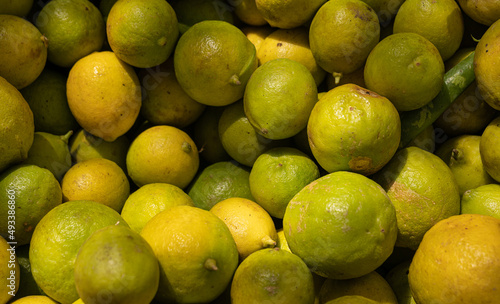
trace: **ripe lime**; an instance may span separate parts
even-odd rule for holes
[[[24,17],[29,13],[33,5],[34,0],[20,0],[16,1],[10,1],[3,3],[2,7],[0,9],[0,14],[15,15],[15,16]]]
[[[461,201],[461,214],[478,214],[491,216],[500,219],[500,185],[495,183],[490,184],[482,185],[476,188],[468,190],[463,194]]]
[[[494,1],[484,0],[475,1],[469,0],[457,0],[464,14],[468,16],[473,20],[483,25],[490,26],[500,18],[500,7],[498,3]]]
[[[20,282],[20,270],[19,265],[16,254],[15,247],[8,244],[7,240],[0,236],[0,276],[4,281],[0,288],[0,303],[6,303],[11,300],[18,290]]]
[[[59,304],[51,298],[47,296],[41,295],[33,295],[29,296],[26,296],[22,298],[18,299],[11,303],[20,304]]]
[[[256,0],[244,0],[240,1],[228,1],[234,8],[234,14],[242,21],[246,24],[253,26],[260,26],[268,24],[267,22],[258,10],[256,4]]]
[[[484,130],[482,134],[479,146],[479,150],[482,162],[485,170],[492,178],[498,182],[500,182],[500,117],[496,117],[493,121],[492,120]]]
[[[254,45],[255,47],[257,52],[258,52],[260,47],[267,36],[275,31],[276,30],[268,25],[263,25],[265,26],[246,26],[241,28],[242,31],[247,37]]]
[[[292,0],[286,1],[264,0],[255,0],[256,7],[261,16],[273,27],[287,29],[295,28],[303,25],[312,19],[316,13],[316,11],[328,0]]]

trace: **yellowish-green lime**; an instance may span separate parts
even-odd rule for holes
[[[324,303],[326,304],[375,304],[379,302],[377,302],[365,297],[357,295],[349,295],[347,296],[343,296]]]
[[[234,14],[242,21],[246,24],[252,26],[262,26],[268,24],[257,8],[256,1],[254,0],[243,0],[241,1],[232,1],[228,2],[234,7]]]
[[[461,202],[461,214],[478,214],[491,216],[500,219],[500,185],[496,183],[482,185],[476,188],[468,190],[462,195]]]
[[[234,24],[234,15],[229,5],[222,1],[202,0],[182,0],[180,1],[170,1],[177,17],[181,32],[185,32],[189,27],[199,22],[206,20],[219,20]]]
[[[479,146],[479,150],[482,162],[485,170],[495,181],[500,182],[500,136],[500,117],[497,117],[491,121],[484,130],[481,135],[481,138]]]
[[[35,0],[6,0],[2,2],[2,6],[0,9],[0,14],[15,15],[15,16],[24,17],[29,13],[33,5],[34,1]]]
[[[151,183],[141,187],[129,195],[121,211],[121,215],[133,230],[140,233],[142,229],[149,220],[162,211],[171,207],[179,205],[188,205],[193,206],[193,200],[180,188],[171,184],[163,183]]]
[[[267,36],[275,31],[276,30],[268,25],[264,25],[262,26],[246,26],[241,28],[242,31],[247,37],[254,45],[256,49],[257,53],[258,52],[260,47]]]
[[[47,296],[43,295],[29,295],[31,296],[26,296],[22,298],[18,299],[11,303],[20,304],[58,304],[58,302]]]
[[[295,28],[303,25],[309,21],[315,16],[316,12],[327,0],[291,0],[287,1],[265,0],[255,0],[256,7],[261,16],[273,27],[287,29]]]
[[[496,1],[482,0],[477,1],[469,0],[458,0],[458,4],[459,4],[463,12],[474,21],[483,25],[490,26],[500,18],[500,7]]]
[[[105,23],[100,11],[93,3],[87,0],[53,0],[45,5],[36,17],[35,24],[42,34],[48,38],[48,60],[56,65],[68,68],[75,64],[78,60],[95,51],[101,50],[105,39]]]
[[[20,269],[18,261],[16,254],[16,245],[11,246],[6,239],[0,236],[0,276],[4,281],[0,288],[0,303],[6,303],[14,297],[18,291],[20,284]]]

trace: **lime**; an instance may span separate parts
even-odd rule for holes
[[[20,269],[16,254],[16,246],[8,244],[7,240],[0,236],[0,277],[4,280],[4,284],[1,285],[0,292],[0,303],[6,303],[14,297],[18,290],[20,282]]]
[[[500,117],[496,117],[496,118],[492,120],[484,130],[481,136],[479,146],[479,150],[482,162],[485,170],[495,181],[500,182],[500,148],[499,144],[500,136],[499,138],[500,130]]]
[[[193,206],[193,200],[180,188],[171,184],[163,183],[151,183],[143,186],[134,191],[126,200],[121,212],[121,215],[133,231],[140,233],[142,229],[149,220],[162,211],[171,207],[179,205],[188,205]]]
[[[228,1],[234,8],[234,14],[242,21],[247,25],[256,26],[260,26],[268,24],[257,8],[256,1],[254,0],[244,0],[240,1]]]
[[[275,31],[276,30],[268,25],[264,25],[262,26],[245,26],[241,28],[242,31],[247,37],[254,45],[258,54],[259,49],[263,42],[267,36]],[[246,1],[248,0],[244,0],[243,3]],[[249,1],[247,2],[251,2],[253,1]]]
[[[11,303],[20,304],[59,304],[51,298],[47,296],[43,295],[33,295],[29,296],[26,296],[22,298],[18,299]]]
[[[128,174],[135,184],[140,187],[146,184],[159,182],[172,184],[184,189],[191,181],[194,177],[198,170],[199,164],[199,157],[197,147],[189,135],[183,131],[175,127],[163,125],[159,125],[147,129],[138,135],[132,142],[127,153],[126,162]]]
[[[222,1],[204,0],[182,0],[180,1],[172,1],[172,6],[176,14],[181,32],[184,27],[186,29],[199,22],[206,20],[219,20],[234,24],[234,18],[230,5]]]
[[[245,198],[253,200],[250,188],[249,181],[250,169],[234,161],[222,161],[211,164],[200,171],[189,186],[187,193],[192,199],[195,206],[207,210],[211,209],[215,204],[223,200],[233,197]]]
[[[34,0],[19,0],[15,1],[13,0],[9,0],[7,1],[3,1],[5,2],[0,9],[0,14],[15,15],[15,16],[24,17],[29,13],[33,5]]]
[[[62,203],[62,194],[60,184],[54,176],[49,170],[33,165],[17,165],[9,168],[0,175],[0,201],[4,202],[0,207],[0,216],[6,220],[0,222],[0,229],[3,237],[20,245],[28,244],[31,240],[34,229],[40,221],[48,212]]]
[[[478,186],[479,187],[468,190],[462,195],[461,202],[461,214],[477,214],[486,215],[500,219],[500,185],[495,183]]]
[[[314,284],[312,275],[306,264],[296,255],[288,251],[277,248],[268,248],[259,250],[253,253],[240,263],[234,275],[231,285],[231,303],[236,304],[241,304],[276,303],[283,304],[287,303],[306,304],[314,303]]]
[[[275,140],[289,138],[295,135],[306,127],[308,118],[310,113],[318,99],[315,81],[310,72],[304,65],[293,60],[285,58],[278,58],[267,62],[257,68],[250,78],[247,84],[243,100],[245,114],[251,124],[257,131],[261,135],[267,138]]]
[[[127,225],[118,213],[109,207],[97,202],[89,201],[71,201],[60,205],[54,208],[46,214],[35,228],[30,244],[29,256],[33,277],[43,292],[58,302],[65,304],[70,304],[79,298],[75,285],[74,276],[74,263],[79,249],[86,239],[95,231],[106,226],[118,224]]]
[[[389,270],[385,276],[386,280],[394,291],[397,298],[399,304],[415,304],[415,300],[414,300],[409,286],[408,279],[409,268],[411,263],[411,259],[402,262],[398,264]]]
[[[95,51],[99,51],[102,47],[105,39],[105,24],[102,16],[98,8],[91,2],[87,0],[53,0],[45,5],[36,17],[35,24],[42,34],[48,38],[48,60],[56,65],[68,68],[74,64],[80,59]]]
[[[273,27],[287,29],[295,28],[303,25],[313,18],[316,12],[327,0],[292,0],[286,1],[264,0],[255,0],[256,7],[261,16]]]
[[[260,205],[248,199],[236,197],[232,197],[221,201],[214,205],[210,211],[222,220],[228,227],[236,244],[238,250],[240,261],[245,259],[254,252],[264,248],[276,246],[278,239],[276,228],[272,218]]]
[[[238,253],[235,242],[227,226],[216,216],[211,212],[192,206],[175,206],[161,212],[148,221],[141,232],[141,236],[149,243],[160,263],[160,281],[156,300],[163,302],[190,303],[208,303],[222,294],[231,281],[234,272],[238,264]]]
[[[251,169],[249,178],[250,190],[256,202],[266,210],[271,216],[282,219],[289,201],[304,187],[315,180],[320,177],[319,169],[315,162],[308,156],[295,148],[289,147],[278,147],[265,152],[258,157]]]
[[[258,66],[255,47],[248,39],[239,28],[227,22],[218,20],[206,20],[197,23],[191,27],[180,37],[174,53],[174,62],[175,74],[180,85],[190,97],[202,104],[216,106],[228,105],[242,98],[244,93],[247,82],[253,72]]]
[[[16,254],[20,272],[19,273],[19,277],[22,278],[19,283],[19,288],[15,295],[14,299],[17,299],[33,295],[43,295],[42,290],[38,286],[33,277],[31,270],[31,264],[29,260],[29,244],[16,247]]]
[[[457,0],[464,14],[468,16],[473,20],[483,25],[490,26],[500,18],[500,7],[497,2],[493,1],[485,0],[474,1],[468,0]]]
[[[391,255],[397,236],[396,211],[385,191],[374,181],[358,173],[338,171],[326,175],[312,182],[297,193],[288,204],[283,220],[283,229],[291,251],[301,257],[313,272],[325,277],[333,279],[347,279],[359,277],[369,273],[381,265]]]
[[[82,245],[79,250],[74,263],[74,277],[76,288],[80,297],[84,303],[101,303],[107,301],[111,301],[115,303],[150,303],[157,291],[159,282],[159,266],[157,258],[148,243],[136,232],[125,226],[119,225],[110,225],[93,232]]]
[[[357,295],[350,295],[346,296],[342,296],[338,298],[329,301],[324,304],[375,304],[379,302],[377,302],[365,297]]]
[[[164,0],[152,0],[148,1],[138,0],[119,0],[112,7],[108,15],[106,25],[106,29],[109,45],[118,58],[135,67],[146,68],[158,65],[166,61],[173,51],[179,35],[178,21],[175,12],[169,3]]]

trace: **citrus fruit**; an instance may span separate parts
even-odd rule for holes
[[[468,0],[457,0],[463,12],[475,21],[486,26],[490,26],[500,18],[500,7],[497,2],[493,1],[483,0],[476,1]]]
[[[10,0],[4,2],[0,10],[0,14],[15,15],[15,16],[24,17],[29,13],[33,5],[34,0],[20,0],[16,1]]]
[[[351,295],[347,296],[343,296],[329,301],[324,304],[372,304],[379,303],[377,302],[365,297],[356,295]]]
[[[175,12],[172,7],[167,1],[159,0],[146,1],[140,0],[119,0],[112,7],[108,15],[106,25],[106,29],[109,45],[118,58],[135,67],[146,68],[158,65],[164,62],[170,55],[173,51],[179,35],[178,21]]]
[[[307,131],[309,144],[314,157],[322,168],[329,172],[342,170],[351,171],[367,175],[372,174],[381,169],[391,158],[398,148],[401,135],[401,127],[399,115],[393,104],[386,98],[374,92],[353,84],[346,84],[328,91],[315,105],[308,120]]]
[[[130,187],[128,179],[126,175],[120,167],[112,161],[102,158],[96,158],[77,163],[68,170],[61,181],[62,192],[64,201],[85,200],[89,200],[101,203],[119,212],[120,212],[124,204],[130,193]]]
[[[295,194],[308,184],[320,177],[320,172],[318,167],[314,161],[304,153],[295,148],[289,147],[277,147],[269,150],[260,155],[255,162],[250,171],[249,180],[250,190],[256,202],[268,212],[271,216],[282,219],[285,213],[286,207]]]
[[[495,183],[478,186],[479,187],[467,190],[462,196],[461,201],[461,214],[478,214],[491,216],[500,219],[500,185]]]
[[[0,276],[4,281],[0,289],[0,303],[7,303],[10,299],[14,297],[18,290],[20,282],[20,270],[16,254],[16,250],[15,245],[8,244],[7,240],[2,237],[0,239]]]
[[[396,246],[405,247],[415,250],[421,241],[426,231],[441,220],[460,213],[460,198],[459,189],[455,178],[451,170],[444,161],[434,154],[417,147],[408,147],[398,151],[387,165],[372,178],[385,189],[396,210],[397,217],[398,235]]]
[[[500,110],[500,86],[496,80],[499,76],[499,71],[493,67],[498,64],[498,55],[500,51],[500,39],[498,39],[500,28],[500,22],[495,22],[490,26],[482,36],[476,46],[474,57],[474,71],[478,88],[480,95],[484,100],[487,103],[496,110]]]
[[[443,86],[444,66],[442,58],[438,50],[429,40],[418,34],[408,32],[392,34],[378,43],[367,58],[364,70],[364,78],[367,88],[389,99],[399,111],[408,111],[420,108],[430,102],[439,92]],[[379,75],[387,75],[382,77]]]
[[[57,135],[63,135],[70,131],[76,132],[80,127],[71,112],[68,103],[66,93],[66,87],[67,75],[56,69],[46,67],[35,81],[28,86],[20,90],[21,93],[31,108],[34,117],[35,131],[41,132],[45,132]]]
[[[87,0],[53,0],[45,5],[36,17],[35,24],[42,34],[48,38],[48,61],[62,67],[69,68],[80,59],[95,51],[99,51],[102,47],[105,39],[105,24],[102,16],[98,8],[91,2]]]
[[[19,283],[19,287],[15,295],[14,299],[18,299],[26,296],[35,295],[43,295],[41,290],[36,283],[33,277],[31,270],[31,264],[29,260],[29,244],[16,247],[16,253],[17,259],[19,266],[19,277],[22,278]]]
[[[270,303],[283,304],[287,303],[306,304],[310,304],[314,303],[314,284],[312,275],[306,264],[296,255],[288,251],[277,248],[265,248],[257,251],[248,256],[237,268],[231,284],[231,303],[235,304],[246,303],[244,304]]]
[[[31,296],[26,296],[22,298],[18,299],[11,303],[20,304],[59,304],[51,298],[47,296],[43,295],[29,295]]]
[[[309,32],[309,36],[310,48],[317,64],[329,73],[339,73],[346,74],[351,73],[362,67],[370,52],[379,41],[380,33],[380,26],[378,18],[373,9],[367,4],[359,0],[341,0],[339,1],[328,1],[319,8],[312,21]]]
[[[192,199],[195,206],[207,210],[211,209],[215,204],[223,200],[233,197],[239,197],[254,200],[250,190],[249,181],[250,169],[234,161],[221,161],[209,165],[199,172],[189,186],[187,192]]]
[[[282,228],[278,230],[277,229],[278,241],[275,247],[277,247],[281,250],[291,251],[288,245],[288,243],[285,236],[283,228]]]
[[[39,222],[49,211],[62,203],[62,194],[60,184],[54,176],[49,170],[33,165],[15,165],[0,174],[0,199],[3,203],[0,207],[0,214],[5,220],[0,222],[0,229],[2,236],[10,241],[15,242],[20,246],[29,243],[35,228]]]
[[[112,52],[105,51],[101,52],[95,52],[82,58],[71,67],[67,81],[67,96],[70,109],[80,126],[90,133],[107,141],[112,141],[124,134],[132,127],[139,113],[141,102],[141,93],[139,80],[133,68],[122,61]]]
[[[409,0],[403,2],[398,11],[394,21],[393,33],[410,32],[417,33],[428,39],[439,51],[443,60],[447,60],[457,51],[460,46],[464,32],[464,23],[461,10],[458,4],[453,0],[434,1],[430,0]]]
[[[245,114],[251,124],[259,134],[267,138],[275,140],[289,138],[295,135],[306,127],[308,118],[310,113],[318,99],[317,94],[317,88],[315,81],[310,72],[304,65],[288,58],[278,58],[267,62],[257,68],[250,78],[247,84],[243,100]]]
[[[218,127],[219,137],[224,149],[230,157],[239,163],[246,166],[251,167],[254,163],[258,156],[269,149],[280,146],[286,146],[286,140],[273,140],[260,135],[254,128],[245,114],[243,101],[239,101],[225,107],[219,120]]]
[[[47,39],[34,25],[25,19],[12,15],[0,15],[0,30],[3,34],[0,37],[0,51],[3,55],[0,59],[0,76],[4,78],[11,84],[19,90],[27,86],[35,81],[45,67],[47,56]]]
[[[287,29],[298,27],[303,25],[312,19],[317,11],[327,0],[294,0],[286,1],[264,0],[255,0],[256,7],[261,16],[273,27]]]
[[[496,118],[492,120],[484,130],[481,135],[481,139],[479,145],[479,150],[482,162],[485,170],[495,181],[500,182],[500,151],[499,147],[500,121],[500,117],[496,117]]]
[[[291,251],[303,259],[312,271],[327,278],[336,279],[348,279],[362,276],[376,269],[389,257],[393,250],[397,235],[396,211],[385,191],[374,181],[358,173],[338,171],[323,176],[309,184],[297,193],[288,204],[283,220],[283,229]]]
[[[463,135],[449,139],[442,144],[435,153],[438,156],[449,166],[457,182],[460,196],[462,196],[467,190],[479,187],[479,186],[496,182],[486,171],[481,160],[480,147],[481,136],[477,135]]]
[[[276,30],[268,25],[263,25],[265,26],[246,26],[241,28],[242,31],[252,43],[255,47],[258,55],[258,53],[259,49],[263,42],[267,36],[275,31]]]
[[[234,20],[233,13],[229,4],[222,1],[204,0],[184,0],[180,1],[173,1],[172,5],[178,20],[181,33],[185,32],[189,27],[199,22],[206,20],[221,20],[233,24]]]
[[[495,303],[500,295],[498,287],[498,273],[500,269],[500,262],[498,258],[500,250],[500,219],[481,215],[465,214],[450,217],[437,223],[426,233],[410,265],[408,278],[411,291],[416,303]]]
[[[372,300],[378,303],[393,304],[398,304],[397,299],[390,285],[380,274],[375,271],[369,273],[360,277],[345,280],[327,279],[322,284],[319,295],[320,303],[324,303],[343,296],[362,296]]]
[[[152,301],[157,291],[159,282],[159,266],[158,261],[150,245],[136,232],[125,226],[117,225],[110,225],[93,232],[81,246],[76,257],[74,269],[75,285],[81,300],[85,303],[101,303],[107,301],[117,303],[148,303]]]
[[[142,230],[141,235],[151,246],[160,264],[160,281],[156,299],[162,302],[193,303],[208,303],[222,294],[230,282],[238,264],[238,253],[234,239],[225,223],[212,213],[206,210],[191,206],[175,206],[161,212],[148,221]]]
[[[292,29],[278,29],[267,35],[257,51],[257,55],[260,65],[277,58],[286,58],[297,61],[305,66],[311,72],[317,86],[321,84],[327,74],[322,68],[318,66],[309,46],[309,32],[307,28],[301,27]]]
[[[188,205],[193,206],[193,200],[180,188],[171,184],[163,183],[151,183],[143,186],[134,191],[126,200],[121,212],[121,215],[133,231],[140,233],[145,224],[155,215],[168,208],[179,205]]]
[[[169,183],[184,189],[191,181],[197,172],[199,165],[199,157],[197,147],[189,135],[183,131],[175,127],[163,125],[159,125],[147,129],[139,134],[132,142],[127,153],[126,161],[128,174],[135,184],[139,187],[149,183],[157,183],[155,182]]]
[[[234,8],[234,14],[242,21],[246,24],[253,26],[260,26],[268,24],[257,8],[255,0],[243,0],[239,1],[228,1]]]
[[[118,213],[109,207],[97,202],[89,201],[71,201],[60,205],[49,211],[36,226],[30,244],[29,258],[34,279],[44,293],[58,302],[65,304],[70,304],[79,298],[75,285],[74,276],[74,262],[79,249],[86,239],[95,231],[109,225],[127,225]]]
[[[180,85],[190,97],[202,104],[216,106],[228,105],[242,98],[248,80],[258,64],[254,45],[247,38],[239,28],[227,22],[218,20],[206,20],[197,23],[191,27],[180,37],[174,52],[174,64],[175,74]]]
[[[231,197],[215,204],[215,205],[209,210],[224,222],[228,227],[236,244],[238,250],[240,261],[244,260],[252,253],[263,248],[272,247],[276,246],[278,239],[276,228],[271,216],[258,204],[248,199],[236,197]]]
[[[206,107],[206,108],[199,118],[193,123],[192,132],[192,138],[199,150],[199,156],[204,160],[210,164],[222,161],[226,161],[232,159],[225,150],[220,139],[218,129],[219,120],[225,107]]]
[[[104,158],[114,162],[121,167],[120,168],[126,172],[126,159],[127,151],[130,145],[130,141],[127,136],[123,135],[116,138],[114,141],[110,142],[106,141],[89,133],[83,129],[79,129],[74,135],[72,135],[69,141],[69,149],[72,159],[76,163],[95,158]]]
[[[142,69],[139,75],[143,89],[143,99],[141,109],[141,114],[146,120],[155,125],[169,125],[181,128],[187,127],[199,118],[206,106],[199,103],[192,99],[182,88],[179,84],[175,76],[173,65],[173,60],[170,59],[162,64],[153,68],[146,69]]]
[[[388,30],[392,32],[392,26],[394,21],[394,17],[395,17],[400,7],[405,0],[363,0],[363,2],[367,3],[376,13],[379,19],[381,27],[381,31]]]
[[[397,298],[399,304],[415,304],[415,300],[414,300],[409,286],[408,279],[409,268],[411,263],[411,259],[402,262],[398,264],[392,268],[386,273],[384,277],[393,290]]]
[[[33,114],[28,104],[19,91],[12,85],[0,76],[0,98],[3,102],[0,108],[0,172],[12,165],[20,162],[24,160],[28,157],[28,152],[34,140],[34,129]]]
[[[36,165],[39,167],[48,169],[55,176],[58,181],[61,181],[64,175],[72,165],[71,157],[68,146],[68,138],[72,135],[72,131],[70,131],[66,134],[61,136],[43,132],[35,132],[33,143],[28,153],[27,159],[23,161],[23,164],[29,164]]]

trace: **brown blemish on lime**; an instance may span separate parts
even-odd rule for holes
[[[366,171],[371,169],[373,164],[373,163],[372,159],[368,157],[359,156],[357,157],[352,157],[348,164],[350,169],[354,171]]]

